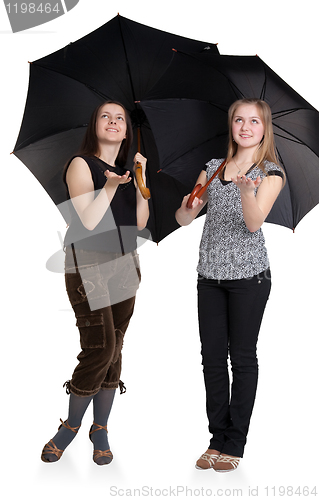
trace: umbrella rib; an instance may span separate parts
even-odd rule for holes
[[[88,123],[84,123],[86,124],[83,124],[64,129],[57,132],[52,133],[48,135],[46,135],[40,138],[36,138],[34,142],[30,142],[32,138],[28,137],[25,141],[20,144],[19,147],[14,150],[14,152],[17,152],[24,148],[31,146],[36,143],[63,133],[72,130],[74,130],[82,128],[87,127]]]
[[[299,111],[304,110],[309,111],[309,108],[304,107],[300,107],[298,108],[294,108],[286,110],[280,111],[273,113],[272,114],[272,115],[274,119],[283,117],[296,112]]]
[[[274,135],[275,135],[289,141],[308,147],[305,143],[296,138],[290,138],[288,137],[275,132],[274,131]],[[280,129],[284,132],[286,131],[284,129]]]
[[[103,93],[90,85],[88,83],[84,82],[79,79],[64,73],[63,71],[58,71],[57,69],[49,68],[35,61],[35,62],[31,63],[33,64],[44,69],[49,72],[55,73],[63,76],[64,77],[74,81],[77,82],[85,87],[96,95],[104,99],[106,99],[110,97],[108,95]]]
[[[317,155],[317,154],[309,145],[302,141],[300,139],[290,132],[286,130],[282,127],[275,123],[272,124],[279,129],[287,134],[289,134],[291,137],[284,136],[279,134],[274,131],[274,135],[275,135],[284,139],[304,146],[308,148],[313,154]],[[276,114],[279,115],[275,118],[279,117],[286,116],[295,112],[295,111],[302,110],[307,110],[307,108],[297,108],[290,110],[286,110],[283,115],[280,111]]]
[[[297,137],[283,128],[276,124],[274,124],[275,126],[287,134],[289,134],[291,137],[284,136],[274,132],[274,135],[278,136],[295,143],[302,145],[306,147],[316,155],[318,154],[304,142],[302,141]]]
[[[178,157],[174,158],[171,160],[169,162],[166,166],[167,167],[173,162],[177,159],[183,158],[186,155],[200,147],[208,143],[212,140],[212,136],[206,140],[200,143],[201,144],[196,144],[196,146],[190,148],[182,154],[181,153]],[[225,136],[229,133],[227,132],[223,132],[225,133],[217,134],[213,138],[217,138],[220,137]],[[161,172],[163,170],[161,169],[157,172]]]
[[[125,56],[128,73],[131,87],[133,98],[134,103],[136,108],[136,98],[134,89],[132,76],[129,63],[126,47],[123,34],[120,18],[120,16],[118,16],[118,20],[120,31],[123,47]]]

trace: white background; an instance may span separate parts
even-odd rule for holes
[[[68,399],[61,385],[72,375],[79,349],[78,333],[64,287],[64,275],[49,272],[45,265],[48,258],[60,248],[58,232],[65,233],[65,224],[53,203],[29,171],[11,152],[19,131],[28,87],[29,61],[36,60],[87,34],[117,15],[175,34],[218,44],[220,54],[257,55],[318,110],[318,8],[314,0],[304,0],[301,5],[286,0],[245,2],[234,1],[160,2],[122,0],[81,0],[75,8],[57,20],[24,32],[12,34],[4,6],[0,4],[1,90],[1,204],[2,242],[1,247],[2,347],[1,351],[2,391],[1,434],[2,488],[6,498],[79,499],[127,495],[164,497],[174,493],[183,498],[202,494],[232,496],[232,490],[240,488],[244,498],[258,494],[258,498],[266,498],[265,487],[269,487],[269,498],[275,498],[273,487],[286,486],[283,498],[288,497],[288,486],[314,488],[318,474],[318,430],[317,426],[318,372],[316,368],[318,346],[318,206],[301,221],[294,234],[286,228],[265,224],[264,230],[272,266],[273,287],[261,330],[258,350],[260,373],[258,392],[244,459],[237,471],[229,475],[219,475],[213,471],[198,471],[193,466],[209,445],[196,310],[196,269],[199,241],[204,218],[195,221],[192,226],[180,229],[159,244],[148,243],[140,248],[143,280],[138,294],[135,313],[125,337],[122,379],[128,388],[125,395],[117,395],[109,421],[109,439],[115,459],[110,466],[98,467],[92,462],[92,446],[87,434],[92,421],[92,407],[87,411],[79,434],[57,464],[44,464],[40,459],[42,447],[56,433],[60,417],[66,419]]]

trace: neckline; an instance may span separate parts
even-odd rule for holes
[[[107,162],[100,158],[96,156],[94,156],[94,158],[101,162],[109,168],[107,169],[111,168],[112,169],[116,169],[116,165],[114,166],[111,165],[107,163]]]
[[[221,179],[220,177],[220,180],[224,186],[225,185],[228,184],[232,182],[231,180],[226,180],[224,179],[224,175],[227,164],[226,165],[222,172],[223,178]],[[244,175],[246,176],[256,167],[256,163],[253,163],[251,166]]]
[[[97,166],[102,174],[104,175],[105,171],[108,170],[111,172],[120,173],[121,171],[117,165],[113,166],[110,165],[106,162],[100,158],[99,158],[96,156],[93,158],[97,160]]]

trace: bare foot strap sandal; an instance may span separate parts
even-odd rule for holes
[[[196,463],[195,467],[200,470],[205,470],[213,468],[216,462],[219,457],[219,452],[213,453],[212,454],[205,452],[207,453],[202,454],[201,456]]]
[[[238,466],[240,461],[240,457],[237,457],[226,455],[221,454],[218,458],[214,466],[213,467],[216,472],[230,472],[235,470]]]

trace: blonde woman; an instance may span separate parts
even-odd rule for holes
[[[190,224],[207,203],[207,213],[201,241],[198,268],[198,309],[203,371],[206,390],[206,406],[210,432],[212,436],[207,450],[195,464],[198,469],[213,469],[218,472],[228,472],[236,469],[243,454],[256,393],[258,373],[256,349],[259,330],[271,287],[271,277],[267,252],[261,227],[283,186],[284,173],[277,163],[275,151],[270,108],[265,102],[257,99],[245,99],[234,102],[229,110],[229,141],[228,154],[223,168],[208,187],[202,199],[195,198],[190,209],[186,207],[189,195],[184,198],[181,206],[176,213],[176,219],[181,226]],[[199,176],[198,183],[205,184],[225,159],[211,159]],[[228,355],[231,363],[232,373],[231,387],[228,372]]]

